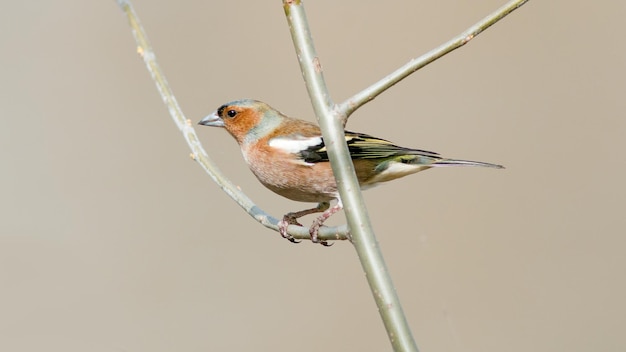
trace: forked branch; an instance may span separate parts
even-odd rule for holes
[[[369,221],[354,172],[352,163],[345,143],[332,143],[332,141],[344,141],[343,130],[349,116],[360,107],[415,71],[465,44],[486,29],[528,1],[524,0],[513,0],[448,42],[409,62],[389,75],[340,104],[334,104],[326,88],[319,59],[316,54],[301,0],[282,0],[307,88],[324,137],[327,142],[329,157],[346,211],[346,215],[351,231],[350,236],[346,226],[320,229],[318,236],[320,240],[343,240],[351,238],[363,267],[394,350],[399,351],[418,351],[414,341]],[[202,147],[190,121],[185,118],[166,80],[157,63],[144,31],[131,5],[129,0],[117,0],[127,16],[137,43],[137,50],[142,57],[175,123],[181,131],[191,150],[191,155],[217,184],[250,215],[266,227],[278,230],[278,220],[258,207],[228,179],[220,171]],[[308,228],[291,226],[288,232],[297,239],[310,239]]]

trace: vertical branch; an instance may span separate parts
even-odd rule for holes
[[[411,73],[451,51],[465,44],[479,33],[504,17],[529,0],[511,0],[498,10],[457,37],[417,59],[413,60],[398,70],[339,105],[333,103],[325,83],[319,58],[316,53],[301,0],[283,0],[283,5],[307,89],[316,115],[319,121],[350,229],[349,235],[344,227],[336,228],[321,227],[319,240],[351,239],[359,257],[392,345],[395,351],[418,351],[414,341],[371,226],[361,194],[345,139],[343,126],[351,113]],[[277,220],[259,208],[242,192],[219,171],[202,147],[189,120],[185,118],[158,64],[141,25],[128,0],[116,0],[128,18],[141,55],[173,119],[183,134],[192,152],[191,156],[224,191],[253,217],[264,226],[277,230]],[[309,238],[308,229],[299,227],[290,227],[290,233],[297,239]]]
[[[346,144],[342,120],[330,97],[324,79],[320,61],[317,56],[302,3],[297,0],[283,0],[283,5],[302,72],[309,95],[322,132],[345,211],[353,242],[374,297],[392,345],[395,351],[418,351],[406,319],[370,223],[350,155]]]

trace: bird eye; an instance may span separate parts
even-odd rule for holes
[[[233,117],[237,115],[237,111],[233,110],[228,110],[227,113],[228,116],[232,118]]]

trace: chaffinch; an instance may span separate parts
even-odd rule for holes
[[[325,220],[338,211],[343,208],[320,129],[317,125],[306,121],[288,117],[261,101],[245,99],[231,102],[223,105],[214,112],[202,119],[199,124],[207,126],[224,127],[235,139],[240,146],[244,158],[250,169],[262,184],[274,192],[291,200],[305,202],[319,202],[318,206],[314,208],[286,214],[279,223],[279,233],[290,241],[297,242],[287,232],[288,225],[299,225],[297,218],[313,213],[322,212],[310,228],[311,241],[318,243],[317,232]],[[504,166],[489,163],[442,158],[438,153],[398,146],[386,140],[360,133],[345,131],[346,140],[361,189],[368,189],[380,183],[392,180],[434,167],[455,166],[480,166],[500,169]],[[337,200],[337,204],[330,208],[330,202],[333,198]]]

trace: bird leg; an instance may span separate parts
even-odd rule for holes
[[[287,239],[293,243],[300,243],[301,241],[296,240],[292,235],[288,234],[287,229],[289,225],[294,225],[303,226],[296,220],[303,216],[315,213],[324,212],[330,207],[330,203],[326,202],[321,202],[314,208],[304,210],[296,212],[292,212],[285,214],[282,220],[278,224],[279,232],[282,237]],[[316,229],[315,242],[317,244],[317,231]]]
[[[331,208],[328,208],[329,204],[325,203],[328,205],[322,215],[315,219],[312,224],[309,230],[310,235],[312,243],[319,243],[325,246],[333,245],[325,241],[318,241],[318,233],[319,229],[326,220],[331,216],[343,208],[341,200],[339,200],[337,204]]]

